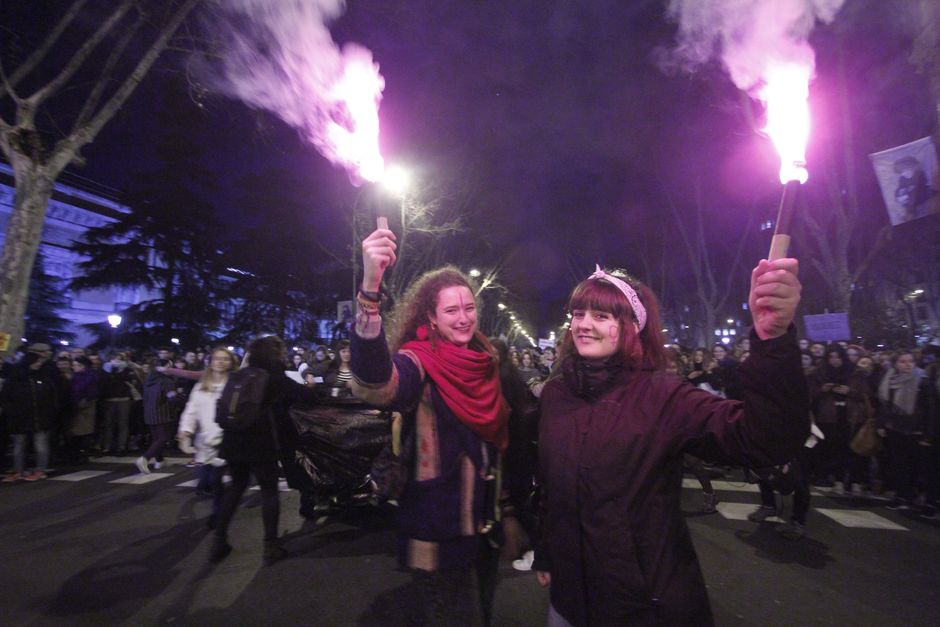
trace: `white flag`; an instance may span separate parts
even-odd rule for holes
[[[869,155],[879,182],[890,220],[893,226],[934,213],[940,213],[940,173],[935,145],[931,137],[926,137],[907,144]]]

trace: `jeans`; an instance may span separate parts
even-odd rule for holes
[[[104,408],[103,429],[101,444],[102,451],[124,451],[127,445],[129,430],[129,416],[132,403],[131,399],[119,400],[106,399],[103,404]],[[117,440],[113,441],[114,429],[117,428]]]
[[[32,433],[34,448],[36,456],[36,470],[45,472],[48,468],[49,456],[49,431],[38,431]],[[25,466],[26,441],[30,434],[26,433],[20,434],[13,434],[14,444],[14,471],[23,473]]]

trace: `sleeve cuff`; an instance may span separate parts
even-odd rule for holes
[[[375,385],[384,384],[392,378],[392,363],[383,327],[378,336],[372,339],[365,339],[360,337],[355,333],[350,333],[351,353],[350,367],[355,377],[362,382],[369,385]]]

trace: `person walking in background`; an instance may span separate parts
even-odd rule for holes
[[[279,510],[278,471],[279,450],[292,439],[293,430],[288,413],[289,406],[296,402],[317,403],[320,394],[314,389],[295,382],[284,373],[287,367],[287,347],[279,337],[267,336],[253,341],[248,348],[247,367],[263,370],[267,376],[262,403],[253,422],[242,430],[224,429],[218,455],[227,462],[232,478],[229,488],[224,492],[217,517],[214,537],[209,556],[209,562],[218,563],[233,550],[228,541],[228,527],[248,486],[251,474],[256,478],[261,490],[264,537],[263,562],[268,565],[287,556],[287,552],[278,541]]]
[[[218,456],[218,451],[222,438],[222,429],[215,420],[218,400],[231,372],[237,365],[237,357],[224,347],[217,347],[211,351],[209,365],[193,388],[180,419],[177,436],[182,450],[188,453],[194,452],[200,479],[198,489],[202,489],[210,493],[213,499],[212,513],[207,523],[210,529],[214,528],[217,521],[223,494],[223,476],[225,461]]]
[[[174,435],[177,418],[177,411],[174,400],[178,395],[175,382],[173,378],[157,370],[156,367],[167,368],[170,364],[169,360],[159,360],[152,364],[144,383],[143,396],[144,421],[150,431],[151,443],[143,455],[136,460],[135,464],[141,473],[147,474],[151,472],[149,467],[152,462],[155,469],[160,469],[164,460],[163,451]]]

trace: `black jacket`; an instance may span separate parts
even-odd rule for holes
[[[662,372],[625,370],[593,401],[577,396],[563,376],[550,381],[542,391],[539,451],[543,490],[541,530],[534,568],[551,572],[551,603],[573,625],[701,625],[713,622],[706,590],[688,528],[680,510],[684,452],[706,460],[761,467],[790,462],[809,434],[809,396],[793,329],[784,337],[763,342],[752,334],[752,354],[738,369],[744,401],[725,400]]]
[[[5,368],[3,386],[0,395],[0,406],[10,434],[18,434],[49,430],[53,428],[60,400],[58,396],[58,388],[54,373],[44,367],[34,371],[25,362]]]
[[[297,402],[316,403],[320,395],[314,388],[298,384],[281,371],[274,373],[270,373],[265,395],[268,411],[244,431],[225,430],[220,448],[219,457],[228,461],[259,462],[273,462],[278,460],[280,451],[294,449],[296,444],[296,432],[291,422],[288,412],[290,405]]]

